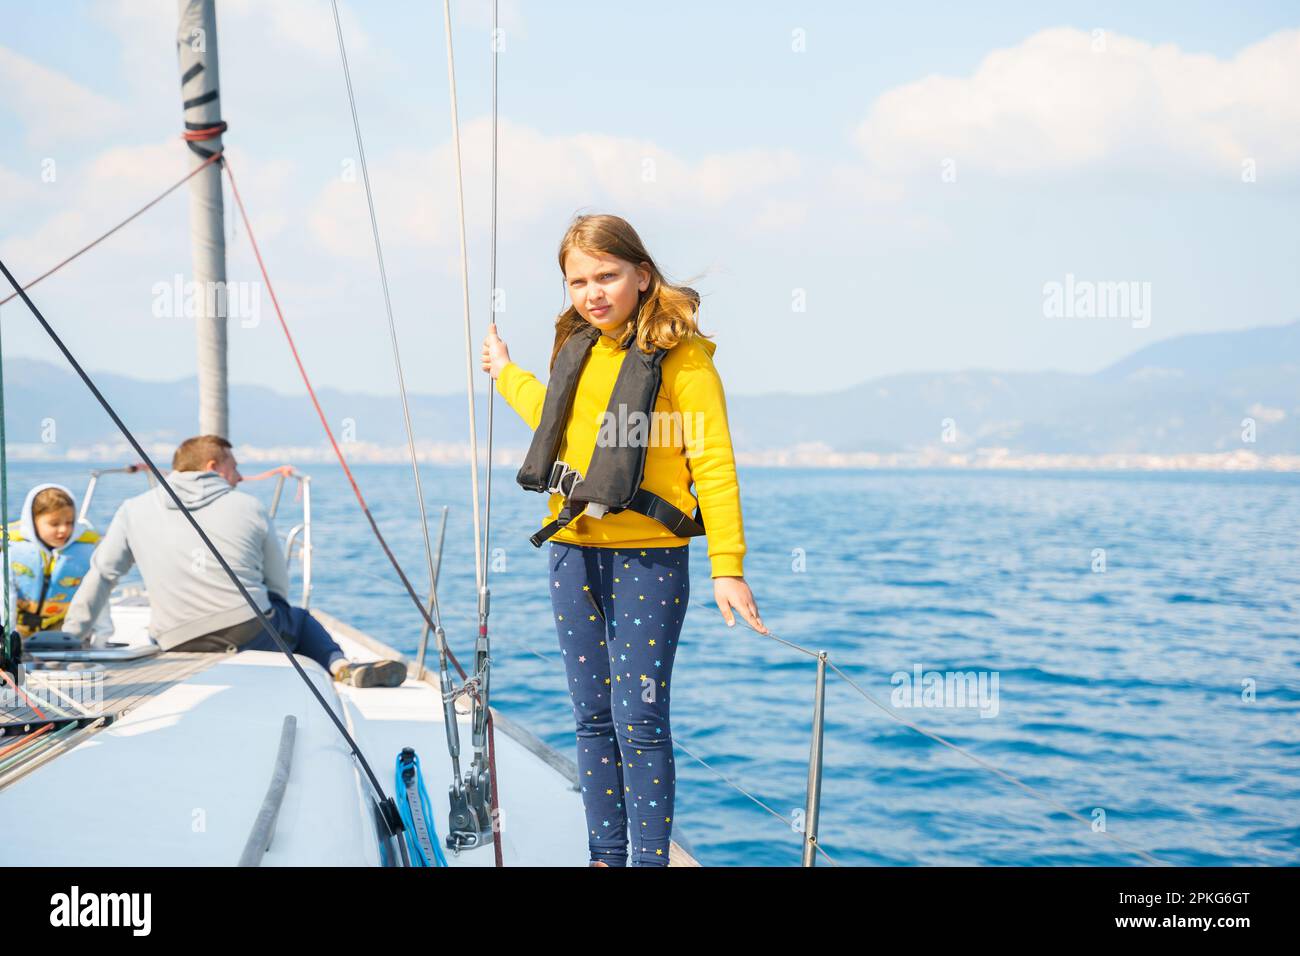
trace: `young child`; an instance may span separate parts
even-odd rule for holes
[[[75,591],[90,567],[90,557],[100,536],[87,527],[78,531],[75,502],[67,488],[56,484],[40,484],[27,493],[19,521],[11,523],[5,534],[13,583],[17,630],[24,638],[38,631],[60,630]]]
[[[696,318],[700,296],[692,289],[667,283],[631,225],[617,216],[594,215],[575,218],[560,244],[559,263],[572,305],[558,316],[548,386],[514,363],[493,324],[483,345],[482,366],[496,380],[498,390],[536,434],[518,481],[526,487],[551,492],[549,520],[532,542],[550,540],[548,585],[577,726],[578,759],[592,866],[626,866],[629,828],[634,866],[667,866],[676,782],[669,714],[671,670],[689,599],[689,538],[707,532],[715,601],[730,627],[736,610],[760,633],[767,633],[743,574],[744,540],[739,491],[721,381],[711,359],[716,346],[700,334]],[[629,485],[640,478],[631,505],[594,506],[581,495]],[[638,436],[636,416],[653,420]],[[639,402],[653,409],[629,408]]]

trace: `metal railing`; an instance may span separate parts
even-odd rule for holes
[[[246,481],[256,481],[275,476],[277,480],[267,516],[273,521],[277,514],[286,480],[292,478],[298,482],[302,501],[302,520],[291,528],[285,537],[284,549],[287,567],[291,568],[295,556],[300,556],[302,568],[301,607],[309,609],[312,585],[311,478],[290,466],[283,466],[270,472],[244,479]],[[89,517],[90,507],[100,479],[103,475],[144,473],[151,488],[156,486],[156,481],[145,465],[138,463],[121,467],[91,470],[89,480],[82,499],[78,520],[91,528],[95,528]]]
[[[312,590],[311,485],[311,478],[295,469],[279,470],[268,516],[272,521],[276,517],[286,479],[291,478],[298,482],[302,500],[302,521],[290,529],[285,538],[285,562],[291,567],[295,554],[295,545],[300,548],[302,571],[302,591],[300,604],[303,609],[309,609]]]
[[[741,615],[735,614],[736,620],[759,636],[767,638],[815,659],[817,663],[814,692],[814,701],[805,802],[803,810],[801,866],[814,868],[818,852],[834,865],[835,861],[821,848],[818,838],[822,784],[826,678],[829,655],[825,650],[815,651],[779,637],[773,633],[762,634],[750,627]],[[732,781],[726,781],[749,799],[755,799]],[[712,770],[704,761],[687,750],[693,759]],[[714,610],[699,602],[691,606],[706,610]],[[780,816],[760,802],[760,806],[779,817]]]
[[[83,522],[90,528],[94,527],[88,516],[91,503],[96,489],[101,476],[108,474],[132,474],[144,472],[147,478],[149,486],[153,487],[156,483],[152,475],[143,464],[136,464],[115,468],[91,470],[88,484],[83,496],[80,511],[77,518],[78,522]]]
[[[802,866],[814,866],[817,852],[838,866],[819,844],[817,836],[821,795],[822,761],[826,676],[827,669],[834,671],[853,691],[893,720],[923,736],[965,757],[977,765],[1036,799],[1092,830],[1092,821],[1045,793],[945,738],[903,717],[874,697],[839,666],[830,660],[827,651],[815,652],[778,636],[770,631],[766,634],[757,631],[737,613],[736,621],[755,635],[777,642],[817,660],[813,722],[805,812]],[[1102,835],[1150,865],[1169,865],[1133,842],[1103,829]],[[729,784],[751,799],[755,798],[728,779]],[[694,608],[713,610],[703,603],[693,603]],[[708,768],[706,763],[694,754],[689,755]],[[760,802],[756,801],[775,816],[780,816]]]
[[[751,636],[773,641],[816,661],[813,694],[813,717],[809,752],[807,786],[801,821],[792,821],[737,780],[712,765],[695,751],[693,742],[674,729],[673,744],[739,794],[801,836],[801,862],[804,867],[813,867],[819,856],[833,866],[842,865],[826,851],[819,838],[827,677],[828,670],[838,675],[849,689],[889,718],[922,736],[962,756],[1033,798],[1092,831],[1092,821],[1050,796],[957,744],[905,718],[862,687],[844,668],[833,661],[828,651],[815,651],[771,633],[763,634],[754,629],[737,613],[736,621]],[[1168,865],[1136,844],[1109,831],[1101,830],[1102,836],[1150,865]],[[558,663],[560,659],[525,642],[521,649],[548,663]],[[390,579],[363,568],[355,568],[354,572],[381,584],[391,585]],[[716,607],[693,601],[691,606],[707,612],[716,612]]]

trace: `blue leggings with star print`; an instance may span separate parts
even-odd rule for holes
[[[675,785],[675,769],[669,721],[669,692],[673,662],[689,598],[688,546],[618,549],[551,542],[549,560],[552,604],[576,722],[577,758],[592,861],[626,867],[629,836],[633,866],[668,865]]]

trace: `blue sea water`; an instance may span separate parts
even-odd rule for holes
[[[820,842],[833,862],[849,865],[1135,865],[1144,862],[1129,846],[1179,865],[1294,865],[1300,862],[1300,500],[1300,476],[1252,474],[877,472],[745,468],[741,475],[747,545],[746,574],[766,624],[783,639],[822,651],[878,702],[1029,786],[1040,798],[892,718],[831,672],[827,686]],[[672,729],[678,743],[676,829],[705,865],[798,865],[801,839],[795,823],[805,802],[815,675],[814,660],[738,625],[729,630],[714,607],[705,541],[691,543],[692,598],[674,671]],[[572,718],[550,610],[544,554],[526,541],[544,514],[543,498],[518,490],[510,469],[493,474],[493,703],[556,747],[573,753]],[[313,477],[315,604],[410,654],[417,648],[420,620],[374,542],[338,466],[304,467]],[[450,506],[439,594],[452,651],[468,662],[477,623],[467,466],[421,468],[435,536],[441,504]],[[377,519],[418,590],[427,579],[409,466],[370,465],[355,470]],[[926,706],[923,695],[892,701],[895,675],[922,672],[977,672],[998,683],[986,707]],[[89,465],[20,463],[10,466],[10,515],[34,480],[63,481],[81,496]],[[103,529],[117,501],[144,488],[142,477],[110,476],[102,482],[90,517]],[[271,482],[244,487],[269,499]]]

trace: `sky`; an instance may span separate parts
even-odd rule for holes
[[[545,377],[555,317],[567,304],[555,251],[574,214],[609,211],[631,221],[666,276],[702,292],[701,326],[718,344],[715,360],[730,394],[823,393],[894,373],[967,369],[1092,372],[1148,344],[1182,334],[1278,324],[1300,319],[1300,11],[1294,3],[816,3],[665,0],[652,6],[558,0],[502,0],[500,9],[497,279],[505,307],[495,317],[515,361]],[[227,149],[281,304],[315,384],[386,396],[396,389],[384,307],[355,145],[329,3],[318,0],[217,0],[221,95]],[[174,0],[0,1],[0,258],[23,280],[35,276],[137,208],[189,170],[181,120]],[[340,1],[408,387],[419,393],[463,392],[466,368],[456,185],[442,4]],[[34,300],[87,368],[153,380],[183,379],[196,371],[192,319],[157,314],[161,290],[192,269],[184,188],[33,292]],[[490,318],[490,2],[454,2],[453,28],[475,357]],[[259,311],[230,326],[230,379],[294,393],[302,387],[227,194],[228,277],[258,295]],[[1119,314],[1059,314],[1045,304],[1065,283],[1132,283],[1133,301]],[[59,358],[18,300],[0,308],[6,361]]]

